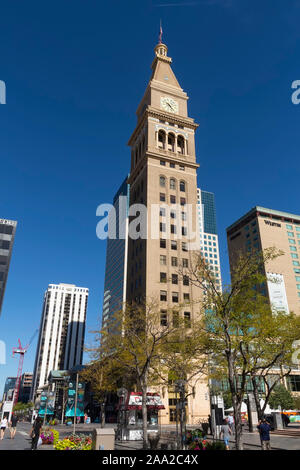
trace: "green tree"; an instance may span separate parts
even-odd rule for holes
[[[257,342],[264,331],[264,327],[273,315],[268,301],[263,291],[266,284],[265,266],[283,253],[273,248],[269,248],[261,252],[252,252],[246,255],[238,253],[235,260],[231,267],[231,284],[226,286],[222,292],[218,285],[213,271],[204,258],[199,253],[195,258],[188,272],[191,283],[201,288],[203,292],[203,298],[199,300],[202,312],[202,330],[201,341],[206,335],[206,343],[210,345],[211,354],[210,359],[211,367],[216,370],[227,379],[234,409],[236,446],[238,450],[243,449],[242,435],[241,405],[247,390],[247,384],[252,366],[251,361],[251,350]],[[182,276],[186,272],[182,270]]]
[[[102,383],[99,389],[109,386],[115,389],[122,384],[122,388],[128,384],[134,384],[142,394],[143,438],[143,446],[147,449],[147,388],[154,383],[153,375],[156,365],[160,359],[161,348],[169,336],[176,328],[170,325],[161,325],[161,315],[159,305],[151,299],[143,304],[127,304],[122,311],[116,313],[110,320],[106,328],[102,330],[98,338],[99,346],[91,350],[93,357],[93,363],[98,362],[102,369]],[[96,381],[91,375],[91,383]]]
[[[277,409],[280,408],[283,410],[293,409],[294,407],[294,399],[290,392],[286,389],[284,385],[281,384],[276,386],[270,396],[269,402],[269,406],[273,409]]]

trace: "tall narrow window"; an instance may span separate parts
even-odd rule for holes
[[[185,182],[184,181],[180,181],[180,190],[181,192],[185,192],[186,191],[185,186]]]
[[[164,149],[165,149],[166,141],[166,135],[164,131],[160,130],[158,134],[158,147]]]
[[[177,141],[177,151],[178,153],[183,155],[184,153],[184,140],[183,136],[178,136]]]
[[[171,178],[170,181],[170,189],[175,190],[176,188],[176,180],[173,178]]]

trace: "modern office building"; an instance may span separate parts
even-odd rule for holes
[[[263,250],[270,247],[275,247],[280,250],[282,250],[284,254],[269,262],[265,267],[265,273],[267,277],[267,283],[264,293],[268,296],[270,303],[274,310],[278,310],[300,314],[300,216],[286,212],[256,206],[227,228],[227,237],[230,266],[232,270],[238,253],[249,253],[253,250]],[[287,384],[292,392],[300,392],[300,365],[296,364],[292,374],[287,380]]]
[[[134,204],[147,205],[147,220],[139,223],[140,237],[128,237],[127,300],[140,303],[152,299],[159,301],[161,312],[161,323],[176,321],[179,310],[187,323],[191,325],[199,313],[199,305],[193,301],[201,299],[202,291],[190,282],[188,275],[182,277],[178,276],[179,266],[190,268],[194,251],[199,250],[199,235],[197,189],[197,170],[200,165],[196,162],[195,139],[195,132],[198,126],[188,114],[187,103],[188,97],[181,87],[171,67],[172,60],[167,54],[167,46],[160,42],[155,48],[155,55],[152,65],[152,75],[136,112],[137,124],[128,144],[131,148],[130,195],[130,207]],[[189,395],[187,409],[187,420],[189,424],[194,424],[209,414],[209,399],[206,382],[198,377],[199,381],[195,381],[194,394]],[[161,413],[161,424],[174,423],[176,412],[176,396],[175,391],[171,386],[166,393],[162,394],[165,408]],[[185,309],[180,308],[184,303]],[[129,225],[132,220],[129,216]]]
[[[72,284],[61,284],[50,284],[45,293],[35,363],[31,396],[31,400],[34,399],[39,392],[47,383],[49,374],[51,370],[66,370],[82,363],[85,329],[86,315],[88,298],[89,292],[87,288],[79,287]]]
[[[20,390],[18,400],[20,402],[25,403],[29,402],[32,385],[33,375],[32,373],[23,373],[21,377],[20,388]]]
[[[8,400],[6,401],[8,401],[13,398],[13,394],[16,382],[16,377],[7,377],[5,382],[2,401]]]
[[[199,187],[197,191],[198,215],[200,240],[200,249],[202,254],[210,265],[216,277],[216,282],[221,290],[221,269],[220,260],[219,243],[218,239],[216,217],[215,198],[213,193],[201,190]]]
[[[17,224],[17,222],[15,221],[4,219],[0,219],[0,315],[1,313],[4,295],[8,274],[14,241]]]
[[[115,229],[110,234],[112,238],[107,238],[105,278],[102,320],[102,327],[106,329],[108,320],[115,312],[120,311],[126,300],[127,276],[127,259],[128,237],[128,220],[129,190],[128,177],[126,177],[113,199],[113,209],[110,215],[110,221]]]

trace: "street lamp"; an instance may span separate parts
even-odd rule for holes
[[[127,396],[128,392],[126,388],[123,387],[117,390],[117,396],[122,399],[122,402],[120,407],[119,407],[118,432],[117,434],[120,435],[120,440],[123,440],[123,433],[125,422],[125,400]]]

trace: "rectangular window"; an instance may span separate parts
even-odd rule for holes
[[[290,244],[295,244],[296,243],[294,239],[290,239],[288,240]]]
[[[188,250],[187,243],[186,242],[182,242],[182,251],[187,252]]]
[[[165,232],[166,230],[166,224],[164,223],[160,223],[160,230],[161,232]]]
[[[300,274],[300,269],[296,269],[294,268],[295,275],[296,274]]]
[[[189,277],[186,275],[184,275],[183,278],[183,285],[188,286],[189,286]]]
[[[182,236],[187,236],[187,227],[182,227]]]
[[[160,300],[163,301],[167,301],[167,291],[165,291],[161,290],[160,293]]]
[[[296,266],[300,266],[300,265],[299,261],[293,261],[293,265]]]
[[[179,302],[179,299],[178,292],[172,292],[172,302],[177,303]]]
[[[170,198],[170,203],[172,204],[176,204],[176,197],[173,195],[171,195]]]
[[[300,282],[300,276],[296,276],[296,278],[295,276],[296,282]]]
[[[178,275],[176,274],[172,274],[172,284],[178,284]]]
[[[170,168],[175,168],[175,164],[174,163],[170,163]]]
[[[180,200],[180,205],[185,205],[186,203],[186,198],[181,197]]]
[[[182,221],[186,221],[187,219],[187,214],[184,212],[181,213],[182,217]]]
[[[190,328],[191,326],[191,316],[190,312],[184,312],[184,320],[185,326],[186,328]]]
[[[160,248],[166,248],[166,240],[164,239],[160,239]]]
[[[160,265],[166,265],[166,263],[167,257],[164,255],[160,255]]]
[[[300,284],[298,284],[296,285],[298,290],[300,290]]]
[[[177,250],[177,241],[173,240],[171,240],[171,249],[173,250]]]
[[[179,169],[182,171],[186,170],[185,169],[184,165],[179,165]]]
[[[166,213],[166,209],[164,208],[160,208],[160,216],[165,217]]]
[[[160,319],[161,326],[167,326],[167,310],[161,310],[161,316],[160,314],[161,321]]]
[[[288,236],[290,237],[294,237],[294,233],[292,232],[287,232]]]
[[[171,230],[171,234],[176,234],[177,232],[177,227],[175,225],[171,224],[170,228]]]
[[[184,258],[182,260],[182,265],[184,268],[188,268],[188,259]]]
[[[164,193],[160,193],[160,200],[161,202],[165,202],[166,200],[166,195]]]
[[[291,225],[286,224],[286,228],[289,230],[293,230],[293,226]]]
[[[174,211],[170,211],[170,215],[172,219],[176,219],[176,212]]]
[[[296,228],[297,229],[295,230],[300,232],[300,226],[294,228]]]
[[[291,257],[294,259],[298,259],[298,255],[293,253],[291,253]]]
[[[189,301],[190,299],[190,294],[189,293],[185,293],[184,292],[183,297],[185,301]]]
[[[160,282],[162,283],[166,283],[167,281],[167,274],[162,272],[160,274]]]
[[[171,257],[171,265],[175,267],[177,267],[178,263],[177,257]]]
[[[161,160],[160,163],[160,165],[165,166],[166,164],[166,162]]]
[[[290,250],[293,251],[297,251],[297,248],[293,246],[290,246]]]

